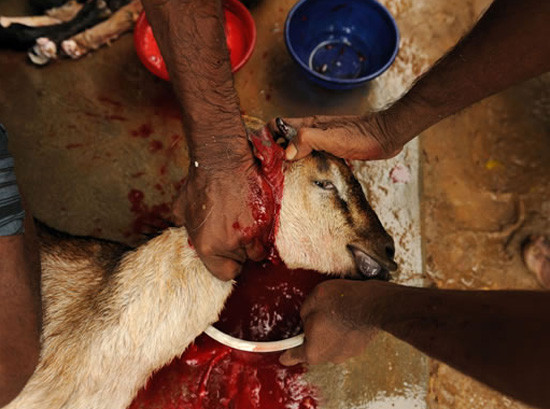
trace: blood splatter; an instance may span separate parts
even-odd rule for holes
[[[133,212],[139,212],[143,208],[144,204],[142,203],[144,198],[144,193],[141,191],[136,189],[132,189],[128,194],[128,199],[132,205],[131,210]]]
[[[167,228],[171,225],[167,222],[171,212],[169,205],[165,203],[149,206],[144,203],[144,193],[141,191],[136,189],[132,189],[127,196],[131,204],[131,211],[135,214],[135,218],[132,224],[132,233],[137,234],[153,233]]]
[[[123,106],[123,104],[121,102],[117,101],[114,100],[109,97],[105,96],[101,96],[97,99],[100,101],[104,103],[110,104],[116,108],[122,108]]]
[[[149,124],[142,124],[140,127],[134,130],[130,131],[131,135],[135,137],[147,138],[152,135],[153,131],[153,127]]]
[[[101,116],[101,115],[94,113],[86,111],[85,110],[84,115],[85,115],[89,117],[96,118],[100,118]]]
[[[161,141],[157,140],[154,140],[149,143],[149,147],[148,148],[149,152],[154,153],[158,152],[159,150],[163,149],[163,144]]]
[[[84,144],[80,143],[70,143],[72,144],[68,144],[64,147],[67,149],[74,149],[79,148],[84,146]]]
[[[178,181],[179,182],[174,182],[173,185],[175,191],[178,192],[179,192],[185,183],[186,178],[183,178]]]

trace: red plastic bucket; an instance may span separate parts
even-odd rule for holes
[[[239,0],[224,0],[225,29],[225,33],[230,55],[230,60],[233,73],[237,72],[249,59],[254,49],[256,38],[256,27],[252,16],[246,7]],[[169,80],[169,76],[163,59],[161,55],[150,25],[144,12],[142,12],[137,20],[134,32],[134,44],[139,58],[146,68],[154,74],[163,79]]]

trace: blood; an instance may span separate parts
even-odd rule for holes
[[[254,155],[260,162],[260,180],[255,184],[249,201],[252,211],[253,216],[258,220],[256,228],[263,229],[262,239],[264,243],[270,250],[270,259],[276,259],[273,246],[278,227],[279,219],[279,214],[283,191],[285,154],[283,148],[275,143],[272,135],[267,127],[265,127],[251,135],[250,139],[253,146]]]
[[[106,113],[101,114],[90,112],[85,111],[84,114],[85,115],[92,118],[99,118],[109,120],[127,121],[127,118],[121,115],[110,114]]]
[[[284,367],[277,361],[281,353],[255,353],[238,351],[223,345],[203,334],[178,358],[154,374],[146,387],[139,392],[130,409],[150,408],[183,409],[317,409],[319,391],[304,379],[305,366]],[[273,248],[271,261],[257,263],[249,261],[244,264],[242,274],[237,278],[235,288],[215,326],[225,332],[244,339],[259,341],[278,340],[293,336],[301,332],[300,308],[305,298],[316,285],[328,277],[312,271],[288,269],[280,260]],[[283,190],[283,179],[284,151],[274,141],[266,128],[251,137],[255,153],[261,163],[261,174],[255,185],[250,203],[254,216],[260,218],[255,228],[267,228],[266,242],[273,244]],[[143,193],[136,191],[129,196],[130,201],[136,203],[136,210],[142,206]],[[242,229],[237,221],[232,227]]]
[[[142,124],[140,127],[130,132],[132,136],[136,137],[147,138],[152,135],[153,131],[152,126],[149,124]]]
[[[96,118],[100,118],[101,116],[101,115],[94,113],[86,111],[84,111],[83,114],[89,117]]]
[[[179,192],[185,183],[185,178],[183,178],[178,181],[173,183],[174,190],[177,192]]]
[[[278,363],[279,353],[253,353],[234,350],[217,342],[205,335],[201,335],[180,357],[154,375],[147,386],[139,392],[130,409],[147,408],[180,409],[283,409],[291,408],[316,409],[319,391],[303,378],[306,368],[302,366],[284,367]],[[253,340],[269,340],[280,339],[297,334],[301,329],[299,309],[305,297],[316,284],[327,278],[315,272],[304,270],[291,270],[280,264],[247,262],[237,280],[235,291],[228,300],[217,327],[233,335]]]
[[[289,338],[296,335],[302,331],[301,321],[299,313],[302,304],[305,298],[317,284],[329,278],[314,271],[299,269],[294,270],[288,269],[281,260],[277,262],[268,262],[258,263],[249,261],[244,264],[242,272],[236,279],[237,285],[234,291],[227,301],[218,321],[215,325],[220,330],[238,338],[254,341],[272,341]]]
[[[163,148],[163,144],[162,142],[157,140],[154,140],[149,143],[149,152],[153,153],[157,152]]]
[[[149,206],[144,203],[144,194],[142,191],[135,189],[131,189],[127,197],[131,204],[131,211],[135,214],[135,218],[132,224],[132,233],[136,234],[153,233],[169,227],[168,219],[170,214],[170,208],[168,204],[164,203],[157,205]]]
[[[249,226],[242,226],[237,222],[233,223],[233,228],[241,232],[245,241],[251,240],[257,237],[261,239],[265,247],[269,249],[273,247],[273,241],[271,238],[275,217],[278,212],[273,197],[273,189],[264,175],[252,176],[249,181],[250,185],[250,195],[248,199],[248,205],[251,211],[253,220],[253,224]]]
[[[303,380],[305,368],[301,366],[286,368],[278,363],[278,353],[258,354],[236,351],[213,340],[205,335],[196,338],[194,345],[190,346],[182,356],[155,374],[146,387],[140,391],[129,409],[152,408],[175,409],[272,409],[295,408],[300,409],[317,408],[317,390]]]
[[[84,146],[84,144],[80,143],[70,143],[72,144],[68,144],[64,147],[67,149],[72,149],[79,148]]]
[[[132,205],[131,210],[133,212],[138,212],[142,209],[144,205],[143,206],[144,193],[141,191],[136,189],[132,189],[128,194],[128,199]]]
[[[105,96],[101,96],[97,99],[100,101],[104,103],[110,104],[116,108],[122,108],[123,106],[123,104],[121,102],[117,101],[114,100],[109,97]]]

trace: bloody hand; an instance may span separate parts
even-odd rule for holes
[[[206,266],[214,275],[222,280],[229,280],[238,275],[244,262],[248,258],[258,261],[266,256],[265,241],[271,227],[271,218],[258,217],[253,208],[258,202],[270,204],[269,192],[262,188],[262,179],[250,156],[249,164],[223,172],[214,173],[199,169],[201,164],[196,168],[192,165],[189,176],[180,195],[176,201],[174,211],[177,224],[186,226],[192,244]]]
[[[402,145],[397,143],[385,130],[384,122],[381,115],[374,114],[368,117],[350,116],[317,116],[302,118],[283,119],[283,125],[280,119],[272,120],[269,125],[272,132],[283,136],[291,140],[286,150],[286,159],[291,160],[298,160],[308,155],[312,150],[325,151],[342,158],[361,160],[390,158],[398,154],[402,150]],[[290,135],[281,130],[285,125],[289,126]]]

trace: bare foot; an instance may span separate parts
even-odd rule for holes
[[[538,280],[546,289],[550,289],[550,241],[547,237],[539,235],[531,235],[525,241],[522,248],[524,262],[529,270],[536,276]]]

